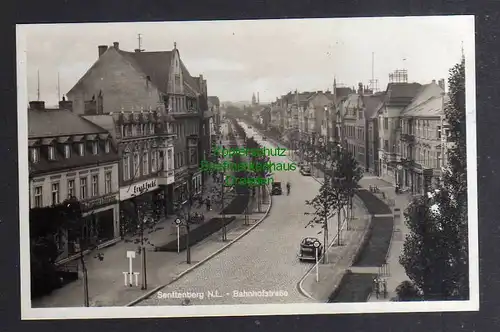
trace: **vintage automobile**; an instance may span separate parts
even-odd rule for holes
[[[310,176],[311,174],[311,170],[309,166],[308,166],[305,165],[300,168],[300,173],[305,176]]]
[[[281,182],[273,182],[271,191],[271,195],[282,195],[282,189]]]
[[[311,237],[307,237],[302,240],[300,244],[299,255],[299,260],[302,261],[315,261],[316,259],[316,249],[318,252],[318,260],[321,255],[323,251],[323,247],[320,241],[316,238]]]

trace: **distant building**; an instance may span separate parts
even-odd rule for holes
[[[120,239],[119,198],[119,157],[116,144],[109,132],[76,114],[70,111],[68,102],[62,101],[59,109],[46,109],[43,101],[30,102],[28,113],[29,171],[30,209],[59,205],[68,198],[76,198],[81,203],[85,219],[83,236],[94,244],[104,246]],[[59,233],[56,241],[62,253],[58,259],[65,259],[78,252],[76,235],[69,233]]]

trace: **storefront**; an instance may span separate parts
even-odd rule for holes
[[[167,196],[165,192],[166,186],[159,186],[157,179],[147,179],[149,180],[140,181],[120,188],[120,234],[123,235],[133,231],[136,227],[138,223],[138,218],[146,218],[158,221],[165,217],[165,209]]]
[[[68,233],[68,254],[71,255],[79,252],[79,242],[82,238],[85,246],[99,246],[116,240],[120,237],[119,216],[119,205],[118,194],[114,193],[94,198],[82,202],[82,213],[83,220],[81,234],[81,238],[75,234]]]

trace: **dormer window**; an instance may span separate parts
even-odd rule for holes
[[[105,142],[105,153],[109,153],[110,151],[110,142],[111,141],[107,140]]]
[[[86,155],[85,154],[85,150],[84,143],[79,143],[78,146],[79,155],[82,156]]]
[[[30,149],[31,155],[31,162],[33,163],[37,163],[39,160],[39,152],[38,148],[32,148]]]
[[[98,153],[98,143],[97,141],[93,141],[92,144],[92,153],[93,155],[97,155]]]
[[[71,151],[70,146],[71,145],[67,144],[65,145],[64,146],[64,154],[66,159],[70,158],[71,154]]]
[[[149,126],[150,134],[155,134],[155,127],[153,123],[150,123]]]
[[[51,160],[55,160],[55,147],[53,146],[48,146],[48,159]]]

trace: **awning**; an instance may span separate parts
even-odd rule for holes
[[[91,135],[86,135],[86,140],[90,140],[91,141],[96,139],[97,135],[95,134],[89,134]]]
[[[54,138],[46,138],[42,139],[42,145],[50,145],[54,142]]]
[[[30,147],[36,145],[39,140],[35,139],[30,139],[29,141],[28,139],[28,144]]]
[[[77,136],[73,136],[72,139],[73,141],[77,142],[82,140],[84,136],[82,135],[75,135]]]
[[[70,138],[70,136],[61,136],[63,137],[58,137],[58,139],[57,139],[59,143],[64,143],[68,142],[68,141]]]

